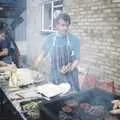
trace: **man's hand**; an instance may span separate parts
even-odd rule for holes
[[[71,71],[72,70],[72,66],[71,68],[72,64],[70,63],[66,64],[68,65],[64,65],[60,71],[62,74],[65,74]]]
[[[113,106],[113,110],[110,111],[111,114],[120,114],[120,100],[113,100],[112,102]]]
[[[70,72],[76,68],[79,63],[79,60],[74,60],[73,63],[69,63],[66,65],[64,65],[60,71],[62,74],[66,74],[66,73]]]

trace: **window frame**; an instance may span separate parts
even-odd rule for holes
[[[55,32],[54,27],[54,9],[56,8],[60,8],[61,6],[63,12],[63,3],[62,4],[56,5],[53,4],[58,1],[62,1],[62,2],[64,1],[62,0],[53,0],[51,1],[47,1],[42,4],[42,15],[41,19],[42,17],[41,22],[41,32]],[[45,8],[45,4],[51,4],[51,17],[50,22],[51,20],[50,28],[52,29],[45,29],[45,25],[44,20],[45,22],[44,17],[45,19],[45,13],[44,15],[45,11],[44,12]]]

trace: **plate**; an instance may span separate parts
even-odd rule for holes
[[[60,90],[61,94],[65,94],[71,89],[71,85],[68,83],[62,83],[58,85]]]

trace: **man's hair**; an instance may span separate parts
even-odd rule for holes
[[[69,15],[65,13],[61,13],[56,17],[55,22],[57,23],[60,19],[64,20],[64,21],[69,23],[70,25],[71,23],[71,19]]]

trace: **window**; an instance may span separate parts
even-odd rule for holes
[[[43,3],[42,6],[42,29],[40,30],[45,31],[54,31],[55,29],[55,27],[54,20],[59,13],[63,11],[63,0],[54,0],[52,1]]]

